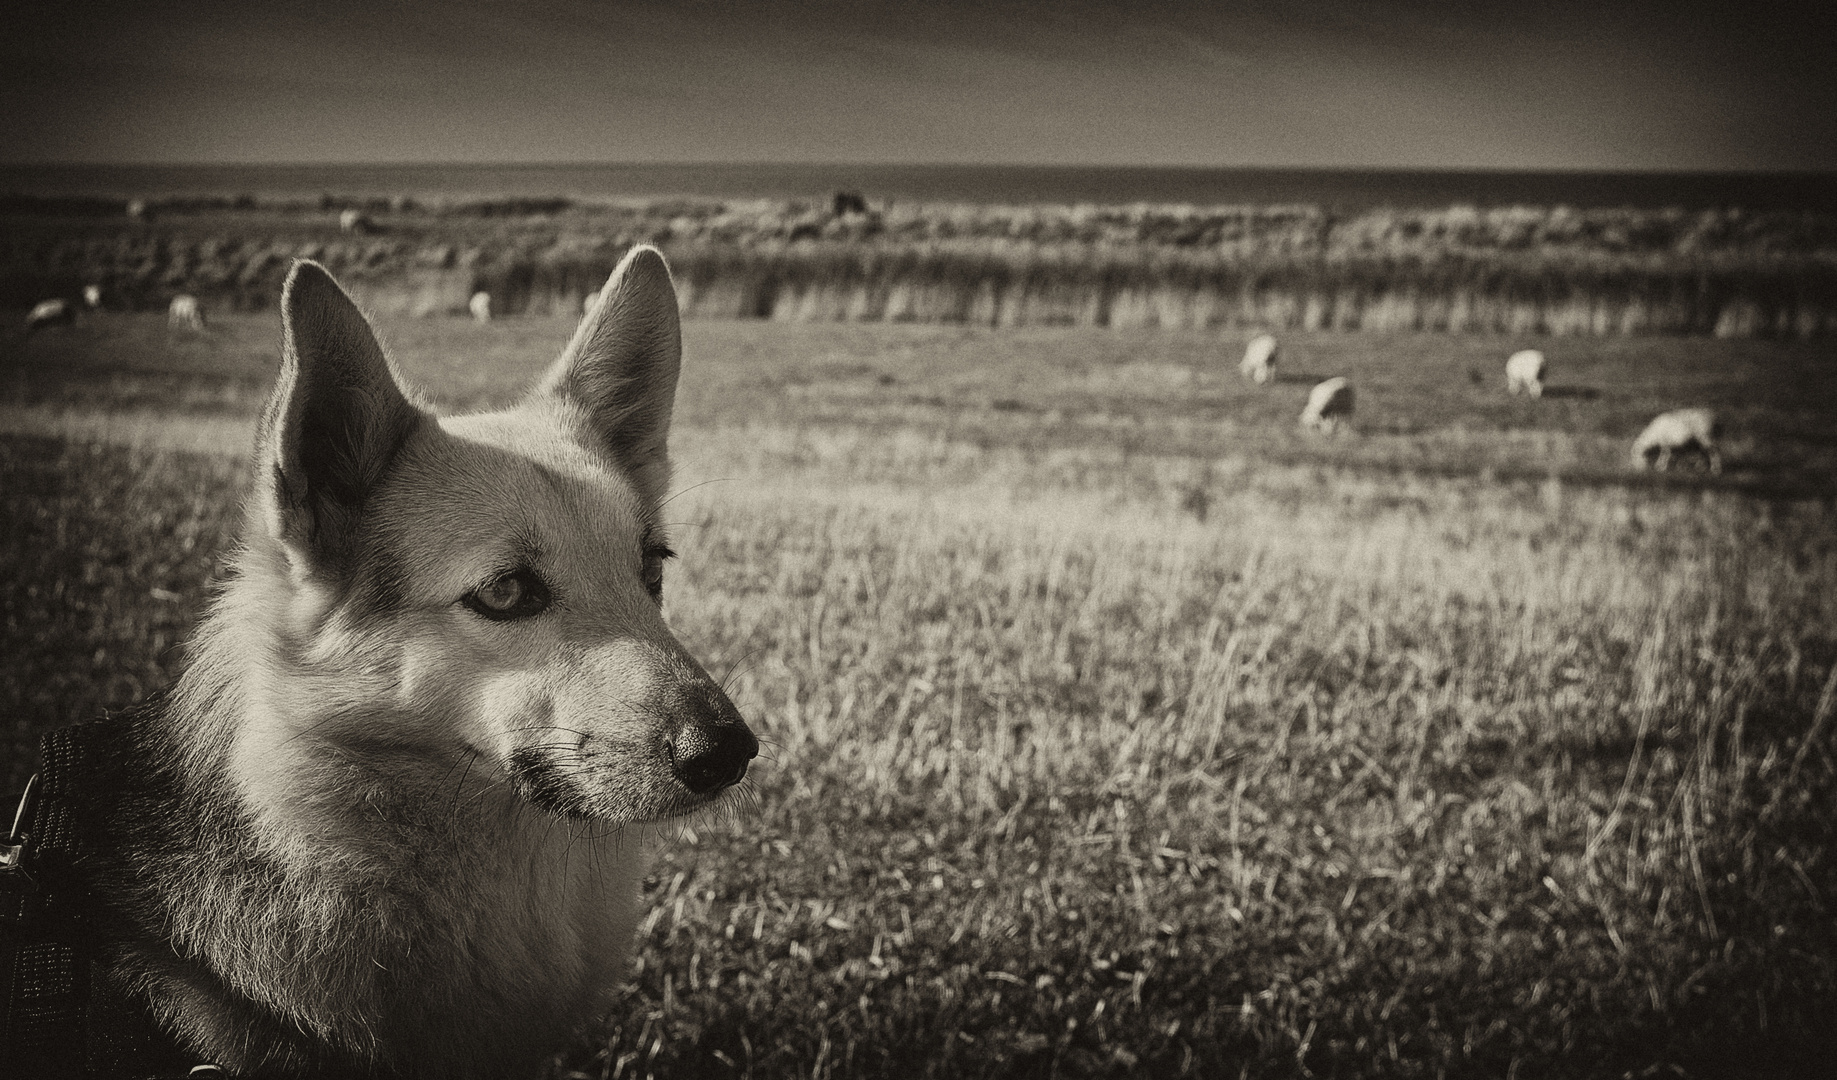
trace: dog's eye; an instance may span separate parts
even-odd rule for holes
[[[652,543],[645,547],[643,561],[643,579],[646,589],[654,598],[661,602],[663,583],[663,561],[675,557],[675,553],[663,544]]]
[[[543,611],[550,604],[550,595],[546,586],[535,573],[526,568],[504,574],[464,597],[462,601],[469,609],[486,618],[496,620],[512,620],[530,617]]]

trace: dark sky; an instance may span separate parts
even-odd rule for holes
[[[1837,3],[1472,2],[1301,0],[1003,3],[699,2],[209,0],[182,4],[14,4],[0,46],[0,162],[302,162],[723,161],[1762,170],[1837,169]]]

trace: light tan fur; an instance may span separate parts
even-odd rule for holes
[[[1252,338],[1247,344],[1244,355],[1240,363],[1240,374],[1260,384],[1269,382],[1273,377],[1273,370],[1278,358],[1278,344],[1274,336],[1266,333]]]
[[[26,332],[29,334],[40,328],[55,326],[69,326],[75,323],[75,307],[68,301],[61,298],[54,298],[39,302],[28,313],[25,323]]]
[[[1541,397],[1543,390],[1543,381],[1547,366],[1544,354],[1538,350],[1526,349],[1514,353],[1508,358],[1505,369],[1509,393],[1515,395],[1523,391],[1533,397]]]
[[[1720,474],[1722,468],[1721,457],[1717,444],[1718,422],[1713,410],[1701,408],[1684,408],[1658,414],[1637,436],[1632,446],[1631,457],[1635,467],[1668,470],[1674,457],[1684,452],[1694,450],[1700,453],[1711,472]]]
[[[197,298],[188,294],[181,294],[174,297],[170,302],[168,310],[168,326],[173,329],[200,331],[204,329],[205,323],[201,306]]]
[[[1304,429],[1317,430],[1330,434],[1337,432],[1340,426],[1348,421],[1354,410],[1354,389],[1344,376],[1337,376],[1313,386],[1299,422]]]
[[[656,823],[715,805],[757,747],[731,703],[670,632],[649,583],[670,467],[665,447],[681,349],[674,291],[660,254],[642,247],[624,259],[559,360],[527,399],[500,413],[434,418],[405,395],[366,322],[323,268],[297,264],[284,294],[285,364],[258,437],[256,480],[239,568],[202,627],[165,715],[185,829],[169,850],[147,857],[149,922],[164,929],[123,954],[116,977],[149,997],[159,1018],[200,1054],[241,1074],[496,1077],[529,1072],[601,1011],[621,979]],[[506,622],[480,616],[463,599],[519,566],[539,575],[554,597],[538,615]],[[715,779],[687,780],[684,764],[717,759]]]

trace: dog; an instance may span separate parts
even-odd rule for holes
[[[727,802],[759,746],[734,704],[669,631],[662,614],[664,563],[673,556],[659,511],[671,473],[666,445],[682,351],[675,290],[661,254],[639,246],[618,265],[566,348],[529,394],[504,411],[437,417],[404,388],[365,317],[324,267],[296,262],[282,291],[283,367],[256,431],[255,474],[234,569],[193,637],[184,671],[167,696],[136,711],[112,751],[131,776],[108,810],[112,833],[89,878],[106,903],[102,981],[150,1010],[157,1025],[187,1051],[240,1077],[372,1076],[465,1078],[529,1075],[610,1004],[636,928],[647,851],[665,822]]]

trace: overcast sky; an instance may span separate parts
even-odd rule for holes
[[[1002,3],[972,2],[635,3],[208,0],[200,3],[44,3],[13,6],[0,45],[0,162],[911,162],[1141,165],[1784,170],[1837,168],[1837,3],[1476,2],[1297,0]]]

